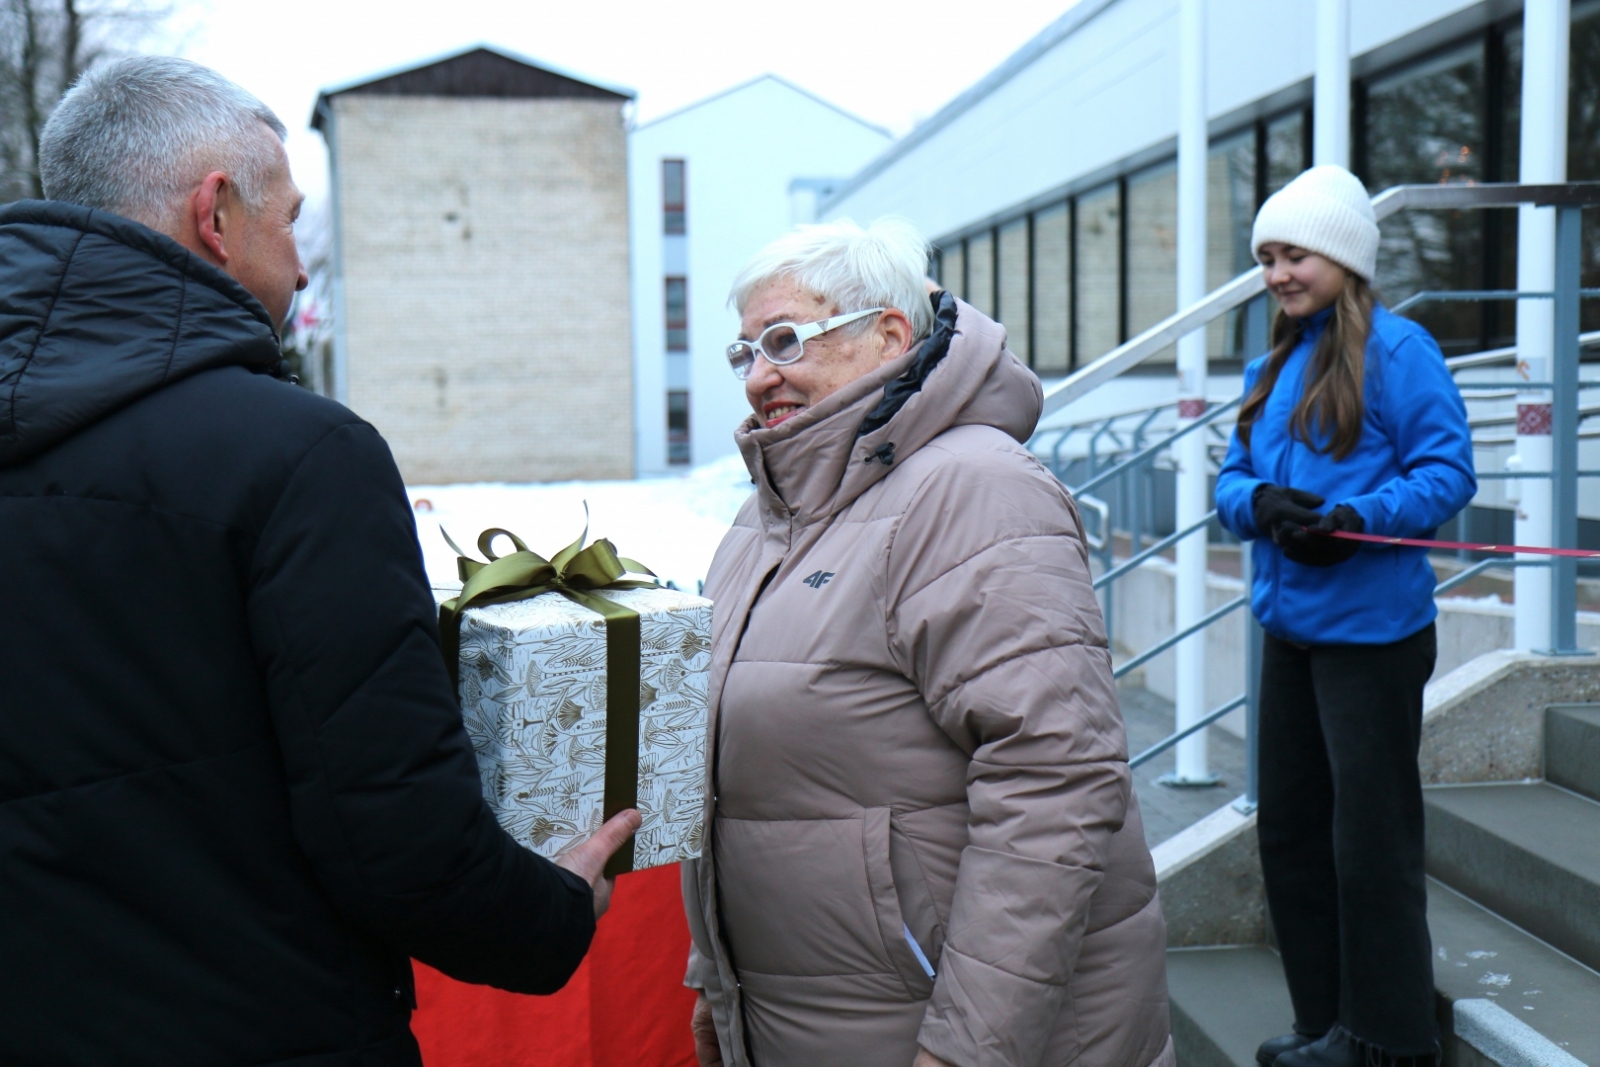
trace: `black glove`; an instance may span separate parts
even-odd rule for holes
[[[1314,509],[1323,506],[1324,498],[1316,494],[1296,489],[1263,483],[1254,490],[1252,497],[1253,518],[1258,532],[1282,548],[1289,548],[1289,538],[1296,532],[1303,533],[1305,528],[1313,526],[1323,519],[1322,514]]]
[[[1296,561],[1315,566],[1333,566],[1351,559],[1361,549],[1361,542],[1335,538],[1328,535],[1336,531],[1362,533],[1365,529],[1364,521],[1359,513],[1347,504],[1339,504],[1325,515],[1308,531],[1300,531],[1298,536],[1305,537],[1306,543],[1302,551],[1305,557]]]
[[[1365,528],[1361,515],[1347,504],[1338,505],[1325,515],[1309,509],[1321,506],[1325,498],[1309,492],[1264,483],[1256,489],[1252,498],[1254,517],[1258,530],[1280,547],[1286,559],[1303,565],[1325,567],[1345,562],[1359,551],[1361,543],[1326,536],[1337,530],[1361,533]]]

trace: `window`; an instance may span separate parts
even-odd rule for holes
[[[1033,222],[1033,365],[1041,376],[1066,374],[1072,367],[1070,344],[1071,314],[1070,209],[1067,202],[1036,212]]]
[[[1568,180],[1600,181],[1600,4],[1575,4],[1571,14],[1571,54],[1569,62]],[[1590,209],[1583,213],[1584,246],[1582,286],[1600,289],[1600,210]],[[1582,301],[1581,321],[1584,332],[1600,329],[1600,300]]]
[[[690,461],[689,408],[689,392],[676,390],[667,392],[667,447],[669,464],[678,465],[687,465]]]
[[[1252,128],[1232,136],[1220,139],[1210,147],[1208,158],[1207,201],[1207,253],[1206,284],[1209,290],[1217,287],[1253,266],[1250,242],[1256,208],[1257,148],[1256,130]],[[1244,352],[1243,309],[1235,309],[1224,318],[1214,321],[1207,329],[1207,352],[1212,357],[1248,359],[1260,354]]]
[[[1570,31],[1567,178],[1572,181],[1600,181],[1600,3],[1579,1],[1572,5]],[[1521,28],[1512,28],[1504,35],[1505,47],[1503,159],[1507,162],[1499,180],[1517,181],[1520,141]],[[1588,288],[1600,287],[1600,210],[1590,209],[1583,212],[1584,253],[1581,284]],[[1503,244],[1509,264],[1498,277],[1503,288],[1515,287],[1515,223],[1513,214]],[[1589,299],[1581,302],[1581,330],[1600,330],[1600,301]],[[1515,319],[1513,307],[1505,304],[1506,332],[1511,332]]]
[[[1279,190],[1310,165],[1310,153],[1308,147],[1309,124],[1303,111],[1296,111],[1266,123],[1263,133],[1263,175],[1262,200]]]
[[[666,344],[667,350],[673,352],[686,352],[688,348],[687,293],[687,280],[682,277],[666,277],[665,282],[665,310]]]
[[[1177,252],[1176,215],[1177,176],[1175,163],[1167,163],[1142,171],[1127,180],[1126,215],[1127,337],[1135,336],[1174,313],[1177,299],[1176,282]],[[1154,358],[1165,360],[1172,358],[1173,352],[1169,349]]]
[[[1031,299],[1029,279],[1030,258],[1028,217],[1023,217],[1006,224],[998,230],[998,318],[1007,328],[1007,347],[1020,359],[1031,366]]]
[[[944,288],[960,299],[966,299],[966,271],[965,242],[957,241],[941,253],[941,283]]]
[[[662,198],[664,235],[681,235],[686,233],[686,213],[685,162],[681,160],[662,160]]]
[[[991,232],[985,232],[969,238],[967,242],[967,274],[966,301],[992,319],[996,313],[994,295],[994,244]]]
[[[1479,41],[1375,80],[1365,86],[1364,180],[1371,191],[1405,183],[1472,183],[1485,180],[1485,49]],[[1382,297],[1390,306],[1420,290],[1482,289],[1484,277],[1484,213],[1406,211],[1390,218],[1382,225],[1377,282]],[[1478,350],[1483,330],[1483,311],[1470,301],[1424,304],[1411,313],[1434,334],[1447,354]]]
[[[1081,366],[1114,349],[1121,341],[1121,213],[1119,184],[1111,183],[1080,197],[1077,204],[1075,233],[1076,261],[1074,300],[1076,340],[1076,363]]]

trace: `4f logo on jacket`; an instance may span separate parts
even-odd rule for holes
[[[816,571],[802,580],[804,585],[805,584],[815,589],[819,589],[824,585],[828,583],[831,578],[835,576],[835,572],[830,572]]]

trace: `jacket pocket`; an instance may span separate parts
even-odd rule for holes
[[[930,973],[938,954],[933,938],[934,928],[914,930],[908,919],[917,918],[919,927],[926,927],[926,918],[933,915],[933,905],[922,879],[904,879],[911,884],[899,886],[891,856],[893,829],[891,811],[886,808],[873,808],[863,811],[863,845],[865,869],[879,931],[888,958],[911,1000],[924,1000],[932,996],[934,978]],[[909,850],[909,842],[901,840],[901,848]],[[908,907],[902,907],[903,895]],[[920,900],[928,896],[924,907]]]

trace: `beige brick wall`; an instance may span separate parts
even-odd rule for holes
[[[335,134],[349,405],[386,437],[408,483],[624,478],[633,476],[626,142],[621,110],[615,102],[559,99],[519,100],[349,95],[335,98]]]

